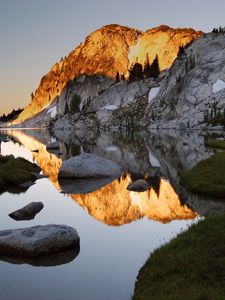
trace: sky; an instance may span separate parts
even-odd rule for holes
[[[214,27],[225,26],[224,12],[225,8],[225,0],[208,1],[202,0],[190,0],[186,1],[180,0],[135,0],[78,0],[0,0],[0,115],[10,112],[14,108],[24,107],[29,102],[31,93],[35,91],[42,76],[50,70],[52,65],[66,55],[83,41],[88,34],[107,24],[118,24],[145,30],[164,24],[173,27],[190,27],[207,32],[211,31]]]

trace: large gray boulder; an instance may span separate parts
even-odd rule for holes
[[[72,158],[63,162],[58,175],[59,178],[100,178],[109,177],[120,176],[122,172],[122,169],[120,165],[112,161],[99,157],[94,154],[83,153],[78,156]]]
[[[27,220],[31,220],[35,218],[36,214],[37,214],[42,210],[44,206],[42,202],[32,202],[22,208],[13,212],[9,214],[10,215],[8,216],[17,221]]]
[[[47,225],[43,226],[36,226],[34,227],[0,231],[0,255],[5,254],[9,255],[12,254],[18,256],[26,256],[31,257],[53,253],[62,251],[62,250],[70,248],[78,248],[80,240],[76,230],[73,228],[63,225]]]

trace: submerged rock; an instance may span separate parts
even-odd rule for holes
[[[59,178],[102,178],[107,177],[120,176],[122,172],[122,169],[120,165],[112,161],[99,157],[94,154],[83,153],[78,156],[72,158],[63,162],[58,175]]]
[[[127,190],[131,191],[140,192],[145,192],[150,186],[150,184],[146,181],[142,179],[139,179],[135,181],[128,185]]]
[[[111,183],[118,178],[117,177],[113,176],[115,177],[98,178],[90,179],[91,178],[85,179],[60,179],[59,182],[60,186],[62,190],[61,193],[68,194],[86,194],[94,192]]]
[[[42,210],[44,206],[42,202],[32,202],[22,208],[9,214],[9,216],[13,219],[17,221],[26,220],[31,220],[35,218],[36,214],[37,214]]]
[[[47,145],[46,149],[49,153],[56,154],[60,151],[60,146],[58,142],[53,142],[55,143],[51,143]]]
[[[51,143],[47,145],[46,149],[49,150],[58,150],[60,147],[58,142],[53,142],[55,143]]]
[[[53,253],[58,252],[68,248],[79,248],[80,239],[77,232],[74,228],[63,225],[46,225],[44,226],[38,226],[26,228],[7,230],[0,231],[0,255],[5,254],[9,255],[33,257]]]

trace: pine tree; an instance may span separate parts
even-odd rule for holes
[[[135,81],[140,80],[144,78],[143,73],[143,69],[141,64],[137,63],[135,63],[133,67],[129,72],[130,73],[129,76],[129,81]]]
[[[116,78],[116,82],[119,82],[120,80],[120,75],[118,71],[117,70]]]
[[[182,44],[179,48],[178,55],[177,56],[178,58],[182,56],[185,52],[184,51],[184,47]]]
[[[147,53],[146,57],[146,61],[144,67],[144,77],[146,78],[150,78],[151,76],[151,66],[149,61],[149,57]]]
[[[159,63],[158,59],[158,55],[156,55],[156,56],[152,63],[151,68],[151,76],[149,77],[158,78],[159,74],[160,74]]]

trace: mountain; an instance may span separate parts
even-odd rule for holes
[[[67,84],[81,74],[92,75],[98,74],[110,78],[115,78],[118,71],[120,75],[127,75],[129,68],[137,61],[144,65],[148,56],[150,64],[158,54],[160,70],[169,68],[177,56],[180,46],[184,46],[192,41],[202,35],[202,32],[191,29],[173,29],[164,25],[142,32],[138,30],[118,25],[107,25],[97,30],[91,34],[76,48],[66,57],[54,65],[49,72],[42,78],[38,87],[34,94],[32,94],[30,102],[19,116],[15,123],[19,123],[31,118],[49,106],[56,97],[60,95]]]

